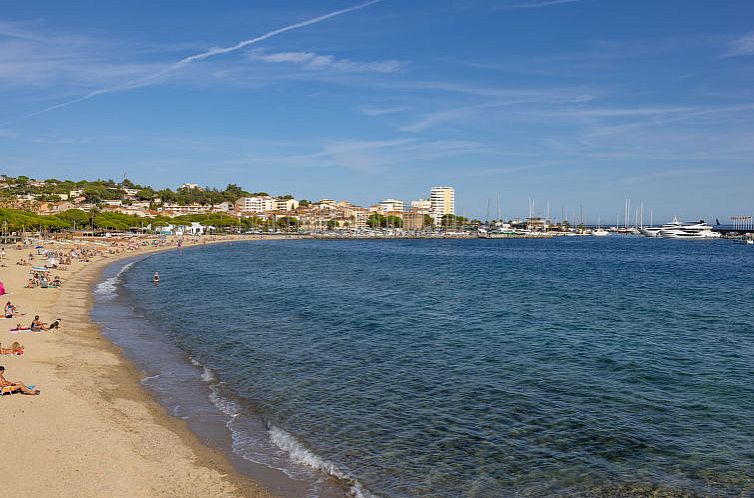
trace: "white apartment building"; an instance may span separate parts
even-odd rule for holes
[[[170,203],[164,203],[157,211],[167,214],[169,213],[173,216],[176,216],[190,214],[203,214],[210,211],[210,206],[206,206],[198,204],[181,205]]]
[[[293,211],[299,207],[299,201],[292,199],[275,199],[276,210],[281,211]]]
[[[433,217],[435,225],[440,226],[443,215],[451,214],[455,215],[455,206],[454,191],[453,187],[443,186],[433,187],[430,193],[431,215]]]
[[[416,200],[412,200],[410,204],[411,206],[411,211],[421,214],[429,214],[431,210],[431,201],[427,199],[420,199]]]
[[[197,184],[193,183],[183,183],[180,188],[182,189],[191,190],[195,189],[199,190],[203,190],[201,186]]]
[[[384,213],[391,212],[401,212],[405,211],[405,204],[403,201],[394,199],[387,199],[380,202],[380,212]]]
[[[255,196],[253,197],[240,197],[235,203],[235,210],[238,212],[246,212],[261,213],[277,210],[277,200],[270,196]]]

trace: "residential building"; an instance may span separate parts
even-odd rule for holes
[[[410,204],[412,212],[423,214],[429,214],[431,210],[431,201],[427,199],[419,199],[417,200],[412,200]]]
[[[244,213],[262,213],[277,210],[277,205],[276,200],[270,196],[255,196],[251,197],[240,197],[235,203],[235,210]]]
[[[407,213],[403,213],[403,228],[406,230],[420,230],[424,229],[425,225],[425,214],[416,212],[409,212]]]
[[[211,207],[211,211],[214,212],[228,213],[234,209],[234,204],[233,204],[229,202],[225,201],[218,204],[216,204]]]
[[[71,202],[65,201],[58,202],[44,202],[39,204],[36,208],[36,213],[42,215],[46,215],[57,214],[75,208],[75,207]]]
[[[157,210],[169,216],[177,216],[189,214],[204,214],[210,211],[210,206],[208,206],[197,204],[182,205],[170,203],[165,203]]]
[[[361,207],[353,206],[344,207],[343,212],[343,217],[351,221],[350,228],[367,228],[367,222],[369,215],[369,210]]]
[[[387,199],[380,202],[380,212],[384,214],[388,212],[401,212],[405,211],[405,205],[403,201],[394,199]]]
[[[288,199],[275,199],[276,210],[281,211],[293,211],[299,207],[299,201],[290,198]]]
[[[440,225],[444,215],[455,215],[455,207],[454,190],[452,187],[444,186],[432,187],[430,194],[431,214],[436,226]]]
[[[195,189],[198,190],[203,190],[202,187],[197,184],[191,183],[183,183],[180,188],[182,189],[191,190]]]

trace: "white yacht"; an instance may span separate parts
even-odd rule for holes
[[[594,230],[593,229],[592,234],[594,236],[606,236],[610,235],[610,232],[602,228],[598,228]]]
[[[721,234],[712,230],[712,227],[703,220],[698,221],[700,222],[687,224],[680,224],[674,227],[667,227],[663,226],[659,232],[659,236],[664,238],[697,240],[706,239],[720,238]]]
[[[647,237],[661,237],[660,231],[665,230],[671,230],[679,228],[684,225],[678,221],[675,216],[672,221],[663,225],[660,227],[642,227],[640,232]]]

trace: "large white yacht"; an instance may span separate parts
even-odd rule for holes
[[[720,238],[721,234],[712,230],[712,227],[703,220],[698,221],[700,222],[687,224],[679,224],[678,226],[668,227],[663,226],[659,232],[659,236],[664,238],[681,239],[692,239],[694,240]]]
[[[643,227],[640,229],[641,233],[647,237],[661,237],[660,231],[665,230],[670,230],[679,228],[684,225],[674,217],[672,221],[663,225],[659,227]]]

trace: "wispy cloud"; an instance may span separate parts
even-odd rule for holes
[[[344,72],[365,72],[388,73],[398,71],[404,65],[400,61],[392,60],[362,62],[345,59],[339,59],[331,55],[323,55],[312,52],[268,52],[262,49],[250,51],[248,58],[253,61],[261,61],[271,63],[282,63],[295,64],[310,70],[332,70]]]
[[[502,100],[474,105],[470,105],[442,110],[429,113],[414,122],[401,126],[399,131],[410,132],[420,132],[448,122],[460,122],[474,116],[487,110],[510,106],[525,104],[531,104],[543,102],[559,102],[564,103],[566,102],[573,103],[590,101],[592,97],[583,95],[572,97],[563,97],[558,93],[549,95],[542,94],[525,98],[506,100]]]
[[[685,168],[681,169],[677,169],[655,172],[644,175],[628,177],[622,179],[623,183],[630,184],[637,184],[650,182],[662,179],[679,178],[687,178],[702,175],[710,175],[716,173],[716,170],[709,168]]]
[[[541,8],[546,7],[558,5],[565,4],[575,3],[584,1],[586,0],[547,0],[543,1],[537,1],[525,3],[521,3],[510,5],[504,5],[499,7],[506,10],[529,9]]]
[[[17,134],[14,130],[8,129],[0,128],[0,139],[13,139],[17,138]]]
[[[366,2],[293,24],[277,29],[256,37],[241,41],[229,47],[217,47],[186,57],[151,75],[117,85],[95,90],[77,98],[54,105],[26,115],[27,118],[35,116],[88,100],[96,96],[133,89],[160,82],[168,75],[189,64],[210,58],[238,51],[246,47],[266,40],[284,33],[319,23],[335,17],[360,10],[384,0],[371,0]]]
[[[370,116],[378,116],[397,113],[404,112],[410,110],[411,108],[407,106],[381,107],[371,107],[365,106],[359,108],[359,111],[364,114]]]
[[[726,55],[729,56],[741,56],[754,55],[754,32],[751,32],[738,38],[729,44],[729,49]]]
[[[33,28],[34,24],[26,22],[17,22],[4,20],[0,20],[0,37],[15,38],[36,41],[43,41],[46,39],[39,35]]]

